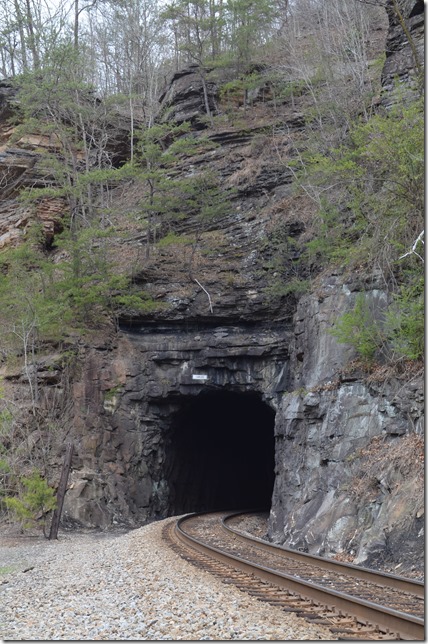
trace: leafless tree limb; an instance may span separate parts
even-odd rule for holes
[[[211,298],[210,294],[208,292],[196,278],[194,278],[194,280],[206,294],[208,298],[209,302],[210,312],[213,313],[213,310]]]
[[[415,241],[410,251],[409,251],[398,258],[401,259],[413,254],[416,255],[424,264],[424,259],[416,250],[418,244],[421,243],[424,245],[423,236],[424,238],[424,229],[419,235]]]

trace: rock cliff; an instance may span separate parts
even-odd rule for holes
[[[277,470],[284,474],[276,477],[269,526],[270,537],[275,541],[319,555],[342,556],[355,563],[376,567],[402,565],[408,570],[419,567],[423,557],[424,516],[422,484],[423,458],[423,421],[424,399],[421,374],[405,373],[400,379],[381,372],[365,379],[358,368],[352,368],[352,358],[346,345],[338,346],[328,331],[338,312],[347,310],[361,285],[343,283],[338,277],[332,276],[322,283],[317,293],[301,298],[295,318],[294,336],[290,346],[290,372],[293,376],[292,391],[284,393],[279,404],[278,419],[275,428]],[[367,285],[366,295],[380,306],[385,296],[378,284]]]
[[[201,399],[214,419],[220,407],[241,426],[233,465],[239,477],[226,479],[230,488],[244,478],[246,488],[252,488],[248,470],[238,464],[240,454],[247,458],[259,487],[263,487],[264,459],[269,460],[269,439],[260,436],[271,432],[274,480],[269,478],[260,503],[272,492],[268,534],[273,541],[323,555],[336,556],[367,565],[421,569],[423,545],[423,487],[421,466],[423,421],[423,378],[417,373],[364,375],[355,363],[351,347],[337,343],[329,331],[335,319],[353,306],[358,293],[363,293],[380,310],[387,296],[377,275],[351,280],[340,274],[321,274],[313,291],[302,296],[298,289],[276,295],[272,283],[270,235],[276,235],[281,222],[283,237],[293,240],[303,235],[312,207],[310,201],[292,196],[293,176],[283,160],[293,155],[292,137],[305,137],[306,96],[269,101],[269,86],[261,87],[249,103],[238,106],[236,124],[207,129],[206,98],[213,114],[222,115],[216,82],[203,80],[193,67],[174,75],[162,96],[159,119],[193,123],[195,136],[204,130],[216,147],[181,165],[183,175],[205,165],[218,172],[224,186],[234,188],[233,199],[222,219],[201,230],[197,249],[172,245],[154,248],[151,255],[134,277],[163,306],[155,313],[119,319],[119,330],[109,328],[95,337],[75,338],[76,367],[69,382],[58,356],[49,356],[39,362],[39,378],[47,400],[53,388],[67,401],[68,434],[76,448],[64,510],[64,525],[108,528],[120,524],[134,526],[173,513],[206,508],[226,497],[223,488],[215,498],[199,494],[197,487],[215,487],[225,453],[234,448],[233,427],[215,429],[198,406]],[[44,141],[27,141],[10,148],[8,125],[1,126],[0,170],[6,176],[13,175],[1,197],[0,246],[17,242],[33,213],[16,204],[18,189],[39,182],[37,149]],[[405,81],[413,71],[411,52],[391,13],[383,80],[386,97],[396,74]],[[36,216],[43,221],[48,243],[61,225],[61,200],[44,200]],[[282,281],[305,280],[310,269],[296,262],[295,248],[291,243],[279,270]],[[140,255],[145,236],[132,232],[125,241],[117,239],[117,253],[126,261]],[[18,368],[3,368],[7,386],[15,400],[25,400],[25,379]],[[402,2],[420,50],[423,2]],[[0,88],[0,107],[3,118],[9,110],[10,88],[5,82]],[[196,231],[198,222],[185,221],[176,225],[175,233],[188,236]],[[231,503],[251,502],[245,492],[237,496],[230,489]],[[198,453],[203,471],[185,485],[190,469],[198,470]],[[197,453],[198,434],[207,433]],[[251,413],[261,428],[252,430]],[[207,437],[218,432],[220,445]],[[201,423],[188,434],[186,426]],[[201,454],[212,450],[212,461]],[[257,445],[247,451],[247,441]],[[59,472],[61,451],[55,464]]]

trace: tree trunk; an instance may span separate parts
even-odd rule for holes
[[[73,445],[71,442],[67,447],[62,470],[61,477],[57,493],[57,506],[54,511],[48,540],[57,539],[59,526],[67,485],[73,452]]]
[[[16,18],[19,32],[21,48],[22,65],[24,71],[28,70],[28,62],[26,46],[26,40],[24,28],[24,22],[18,0],[14,0]]]
[[[199,67],[199,72],[203,88],[204,100],[206,113],[210,120],[211,124],[212,126],[213,124],[213,119],[209,104],[209,100],[207,86],[203,71],[201,67]]]
[[[78,33],[79,31],[79,0],[74,0],[74,26],[73,30],[74,36],[74,49],[76,53],[78,51],[79,41]]]
[[[37,46],[36,38],[34,30],[34,26],[32,12],[29,0],[26,0],[27,24],[28,33],[29,35],[28,39],[29,45],[33,59],[33,63],[34,69],[40,69],[40,61],[39,52]]]

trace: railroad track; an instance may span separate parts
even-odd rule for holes
[[[220,577],[225,583],[232,584],[260,600],[276,606],[287,612],[294,612],[312,623],[322,624],[331,630],[333,638],[340,640],[401,640],[424,641],[424,583],[343,563],[276,546],[241,531],[235,527],[244,513],[215,512],[188,515],[165,527],[164,537],[180,555],[192,563]]]

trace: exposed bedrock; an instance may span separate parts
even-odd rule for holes
[[[216,103],[215,99],[217,91],[217,87],[215,82],[205,80],[205,71],[195,64],[174,73],[167,83],[167,88],[161,96],[160,99],[161,120],[179,123],[188,122],[197,128],[204,128],[205,126],[201,117],[207,112],[207,106],[212,113],[216,114]]]
[[[423,76],[424,58],[424,24],[425,18],[424,14],[425,4],[423,0],[398,0],[397,5],[399,13],[394,8],[394,4],[391,0],[386,3],[389,22],[389,27],[386,45],[386,58],[382,73],[382,84],[385,91],[383,102],[389,104],[391,99],[391,92],[398,81],[402,88],[417,86],[416,75],[422,71]],[[400,18],[406,24],[407,35],[404,31],[400,22]]]
[[[320,555],[346,555],[350,561],[367,565],[399,564],[403,562],[421,569],[424,549],[423,522],[424,508],[422,471],[419,459],[423,457],[422,437],[423,429],[424,395],[422,376],[400,380],[363,379],[357,369],[346,368],[352,357],[351,350],[344,345],[337,345],[329,330],[334,319],[353,305],[357,294],[352,284],[342,284],[337,277],[331,276],[316,294],[301,298],[295,318],[295,333],[290,345],[291,390],[283,395],[278,406],[275,429],[276,474],[269,525],[269,536],[276,542]],[[386,296],[380,289],[372,287],[364,292],[380,311]]]
[[[283,323],[212,326],[179,322],[146,325],[122,330],[114,347],[101,346],[85,349],[84,370],[74,386],[76,456],[73,463],[72,482],[66,497],[65,522],[107,528],[116,524],[137,525],[166,515],[225,507],[270,507],[269,534],[271,540],[318,554],[345,556],[350,560],[367,565],[400,564],[420,566],[424,546],[423,527],[423,487],[418,464],[423,426],[423,380],[417,379],[367,381],[357,369],[345,368],[353,357],[351,348],[338,344],[329,331],[336,317],[353,306],[361,285],[342,282],[338,275],[324,279],[316,294],[301,298],[292,328]],[[386,297],[377,284],[365,285],[364,294],[381,309]]]
[[[423,485],[420,468],[424,381],[410,373],[401,379],[384,373],[370,378],[351,366],[354,356],[351,347],[338,343],[329,330],[338,317],[353,307],[358,293],[363,293],[379,316],[387,301],[381,280],[346,282],[340,274],[325,275],[311,293],[298,300],[295,293],[276,300],[267,296],[275,276],[281,285],[310,276],[300,266],[294,246],[313,215],[311,204],[293,196],[293,175],[287,164],[293,153],[295,136],[305,137],[306,96],[279,107],[263,101],[263,119],[252,117],[249,105],[242,113],[249,123],[217,129],[209,134],[218,147],[204,152],[181,170],[184,176],[204,165],[219,174],[223,186],[235,189],[223,219],[200,231],[197,222],[184,220],[175,231],[182,236],[201,236],[201,246],[195,250],[193,278],[189,273],[191,246],[153,248],[151,258],[136,274],[137,283],[163,306],[158,312],[123,322],[120,331],[81,341],[70,399],[70,436],[76,446],[63,514],[64,524],[106,529],[116,525],[137,526],[160,517],[195,510],[256,505],[270,509],[268,536],[274,541],[320,554],[341,556],[360,564],[422,567],[423,537]],[[21,188],[40,182],[39,155],[40,139],[8,149],[9,126],[0,128],[0,175],[10,177],[10,190],[0,195],[0,246],[18,243],[29,222],[29,214],[15,199]],[[206,100],[215,115],[218,89],[193,67],[175,74],[161,100],[161,119],[177,123],[189,119],[195,129],[206,127]],[[384,100],[388,100],[394,77],[406,82],[413,74],[412,52],[391,14],[388,50],[383,76]],[[43,393],[67,397],[57,362],[38,362],[38,379]],[[60,227],[64,208],[61,200],[45,200],[39,208],[48,243]],[[399,0],[419,51],[423,26],[422,2]],[[272,261],[271,237],[280,223],[283,238],[291,242],[275,273],[266,267]],[[24,372],[18,368],[5,374],[6,384],[20,389],[15,399],[22,409],[29,394]],[[120,239],[119,255],[144,252],[144,236],[139,230],[127,243]],[[12,88],[4,81],[0,85],[0,116],[6,109]],[[127,129],[119,131],[118,162],[126,156]],[[59,480],[61,459],[51,465]]]
[[[249,127],[243,132],[230,129],[213,134],[221,147],[200,158],[200,164],[210,164],[238,189],[233,209],[222,222],[223,247],[201,265],[198,278],[213,298],[214,314],[210,313],[206,293],[178,271],[179,263],[169,264],[164,256],[145,275],[145,288],[168,303],[169,309],[158,316],[122,329],[112,342],[82,348],[83,370],[74,385],[76,451],[70,488],[66,496],[65,521],[91,527],[109,527],[115,524],[137,525],[170,514],[228,506],[237,508],[255,503],[270,508],[268,535],[273,541],[316,553],[341,557],[357,563],[402,570],[423,569],[423,483],[421,471],[424,394],[422,377],[410,373],[401,379],[381,372],[370,378],[352,366],[353,352],[349,346],[338,344],[330,330],[337,318],[354,306],[358,293],[364,293],[376,315],[381,315],[387,301],[381,280],[347,282],[339,273],[323,277],[315,290],[284,310],[269,304],[261,292],[267,286],[260,272],[259,249],[275,205],[281,215],[299,223],[300,210],[288,211],[290,177],[263,152],[260,164],[251,160],[259,130]],[[204,127],[198,116],[205,113],[203,79],[194,67],[174,75],[162,100],[162,118],[178,122],[190,119],[195,127]],[[384,101],[388,101],[394,77],[407,82],[414,69],[411,50],[391,13],[387,57],[383,75]],[[422,3],[400,3],[419,49],[420,45]],[[305,123],[301,115],[289,113],[289,119],[299,136]],[[205,86],[211,110],[215,113],[215,84]]]
[[[274,417],[279,393],[286,390],[289,330],[283,326],[191,326],[172,324],[168,326],[136,329],[122,333],[115,349],[107,352],[104,347],[87,350],[81,380],[74,385],[75,427],[77,454],[73,464],[72,483],[66,497],[65,518],[89,526],[107,526],[117,523],[138,525],[145,521],[183,511],[223,507],[228,494],[230,504],[238,508],[244,500],[248,505],[254,503],[254,495],[242,489],[242,478],[255,490],[262,489],[257,502],[268,508],[272,491],[274,450],[273,439]]]

